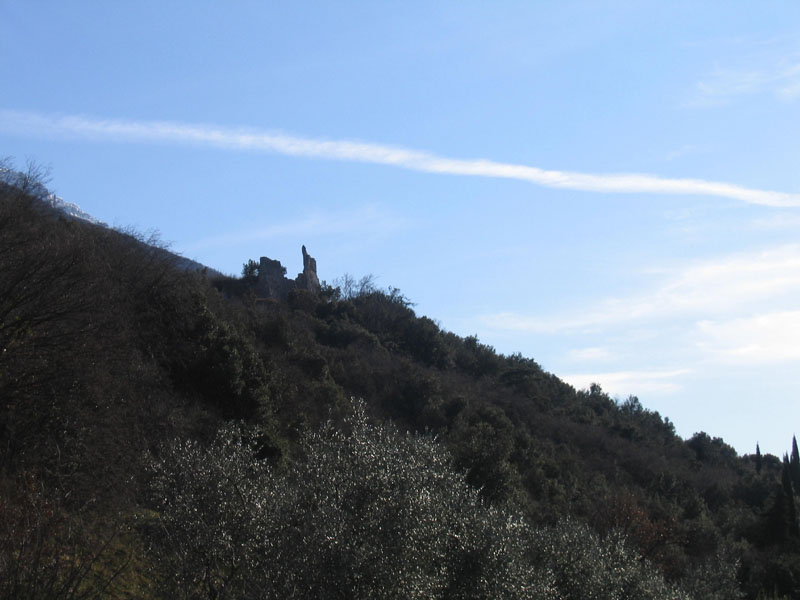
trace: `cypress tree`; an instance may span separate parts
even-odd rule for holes
[[[762,469],[762,457],[760,449],[758,442],[756,448],[755,463],[755,467],[758,474],[760,474]]]
[[[766,515],[767,519],[765,533],[765,541],[769,544],[784,544],[790,539],[799,535],[794,498],[794,493],[789,468],[789,456],[784,454],[781,482],[775,486],[774,503]]]
[[[794,497],[794,488],[792,484],[791,470],[789,458],[785,454],[783,463],[782,480],[782,489],[784,501],[784,516],[786,523],[786,531],[790,537],[800,537],[800,527],[798,526],[797,515]],[[793,451],[793,455],[797,447],[795,443]]]
[[[793,436],[792,446],[792,450],[789,468],[791,477],[791,480],[795,490],[800,490],[800,452],[798,452],[798,448],[796,436]]]

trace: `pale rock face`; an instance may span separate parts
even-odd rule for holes
[[[24,173],[11,169],[0,167],[0,182],[10,185],[37,199],[58,213],[69,219],[76,219],[88,222],[96,225],[107,226],[104,222],[100,221],[84,211],[76,204],[67,202],[50,191],[45,185],[32,179]]]

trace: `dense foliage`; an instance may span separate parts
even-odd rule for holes
[[[671,423],[632,397],[619,403],[596,387],[578,392],[521,355],[501,356],[474,337],[460,338],[417,314],[399,290],[378,290],[369,278],[324,287],[320,295],[294,290],[286,302],[256,297],[247,265],[241,279],[188,270],[152,239],[66,219],[45,209],[29,188],[0,184],[0,596],[12,598],[149,597],[452,597],[675,598],[800,597],[800,549],[795,492],[800,480],[800,455],[795,448],[783,461],[770,455],[739,456],[720,439],[701,432],[684,441],[677,437]]]
[[[302,437],[303,460],[294,468],[276,472],[257,458],[257,432],[234,426],[222,427],[208,449],[188,442],[169,447],[153,465],[160,528],[155,530],[169,574],[165,581],[186,597],[353,598],[510,598],[547,597],[547,582],[525,562],[526,527],[522,519],[509,517],[481,503],[475,491],[450,467],[447,457],[433,440],[406,435],[369,424],[360,408],[353,418],[346,419],[343,430],[330,424]]]
[[[449,456],[435,440],[368,423],[361,404],[356,404],[353,416],[346,419],[342,428],[328,424],[300,440],[304,458],[294,469],[277,472],[258,458],[259,431],[230,425],[222,428],[206,449],[195,443],[173,443],[152,464],[158,519],[153,536],[160,553],[165,585],[176,597],[241,598],[465,599],[469,598],[596,599],[628,598],[675,599],[687,597],[664,582],[662,575],[639,556],[617,530],[605,539],[570,520],[541,530],[531,528],[520,515],[485,504],[461,474],[453,470]]]

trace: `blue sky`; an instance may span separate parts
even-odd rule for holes
[[[580,389],[595,381],[615,397],[636,394],[644,405],[669,417],[684,437],[701,430],[723,438],[743,453],[761,450],[782,454],[800,424],[800,43],[800,3],[779,0],[766,8],[751,2],[320,2],[294,3],[178,1],[136,2],[0,0],[0,155],[50,166],[53,191],[109,224],[158,231],[173,249],[225,272],[238,273],[246,260],[264,255],[281,260],[291,273],[301,271],[301,243],[316,257],[322,279],[373,273],[382,286],[396,286],[417,304],[416,310],[461,335],[474,334],[503,353],[521,352]]]

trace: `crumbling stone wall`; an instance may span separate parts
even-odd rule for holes
[[[302,245],[303,271],[294,280],[286,278],[286,269],[279,261],[264,257],[260,258],[256,288],[257,296],[286,300],[291,289],[301,289],[317,294],[320,290],[320,283],[317,273],[316,260],[308,254],[306,248]]]

